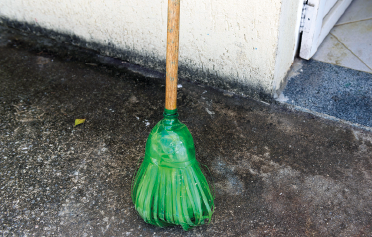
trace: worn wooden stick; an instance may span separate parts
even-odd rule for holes
[[[165,108],[169,110],[173,110],[177,108],[177,93],[178,71],[178,65],[179,43],[179,33],[180,11],[180,0],[168,0],[168,12],[167,35],[167,40],[166,63],[166,93]]]

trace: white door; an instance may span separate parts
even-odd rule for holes
[[[304,59],[309,59],[314,55],[317,50],[319,46],[342,15],[350,4],[352,0],[308,0],[306,5],[304,6],[303,21],[303,32],[301,42],[300,51],[299,56]]]

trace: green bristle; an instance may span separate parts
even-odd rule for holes
[[[145,158],[138,171],[132,184],[132,199],[139,214],[147,223],[162,227],[177,225],[181,225],[185,231],[195,226],[205,224],[206,218],[210,222],[214,209],[214,199],[210,191],[208,183],[200,168],[199,164],[195,158],[195,150],[193,140],[189,131],[185,125],[179,122],[176,115],[167,116],[165,113],[165,118],[158,123],[153,129],[147,141]]]
[[[181,225],[183,229],[187,230],[194,226],[203,225],[205,219],[211,219],[213,212],[213,198],[208,186],[208,184],[197,163],[185,168],[168,168],[162,167],[146,162],[144,162],[141,166],[134,182],[133,191],[133,201],[137,210],[141,216],[147,223],[162,227],[173,225]]]

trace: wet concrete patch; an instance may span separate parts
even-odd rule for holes
[[[210,87],[182,81],[178,96],[180,118],[188,127],[194,137],[198,161],[210,168],[209,178],[214,181],[216,210],[210,225],[195,228],[186,233],[179,227],[162,229],[145,224],[135,212],[130,195],[131,178],[135,172],[139,158],[143,156],[146,139],[152,127],[161,119],[164,101],[164,80],[146,77],[123,68],[110,67],[95,61],[93,66],[84,62],[71,60],[67,51],[57,55],[34,50],[28,51],[26,47],[19,47],[11,41],[0,47],[0,210],[1,235],[117,236],[357,236],[370,236],[372,232],[371,222],[372,208],[372,133],[325,120],[278,105],[270,105],[219,91]],[[76,118],[86,118],[85,124],[73,127]]]

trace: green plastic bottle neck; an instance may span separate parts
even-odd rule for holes
[[[162,121],[166,125],[167,129],[173,129],[171,128],[177,124],[179,124],[178,117],[177,109],[173,110],[171,110],[165,109],[163,114],[164,118]]]
[[[178,117],[178,112],[177,112],[178,110],[176,109],[172,110],[164,109],[164,113],[163,114],[164,118],[169,119],[179,118]]]

